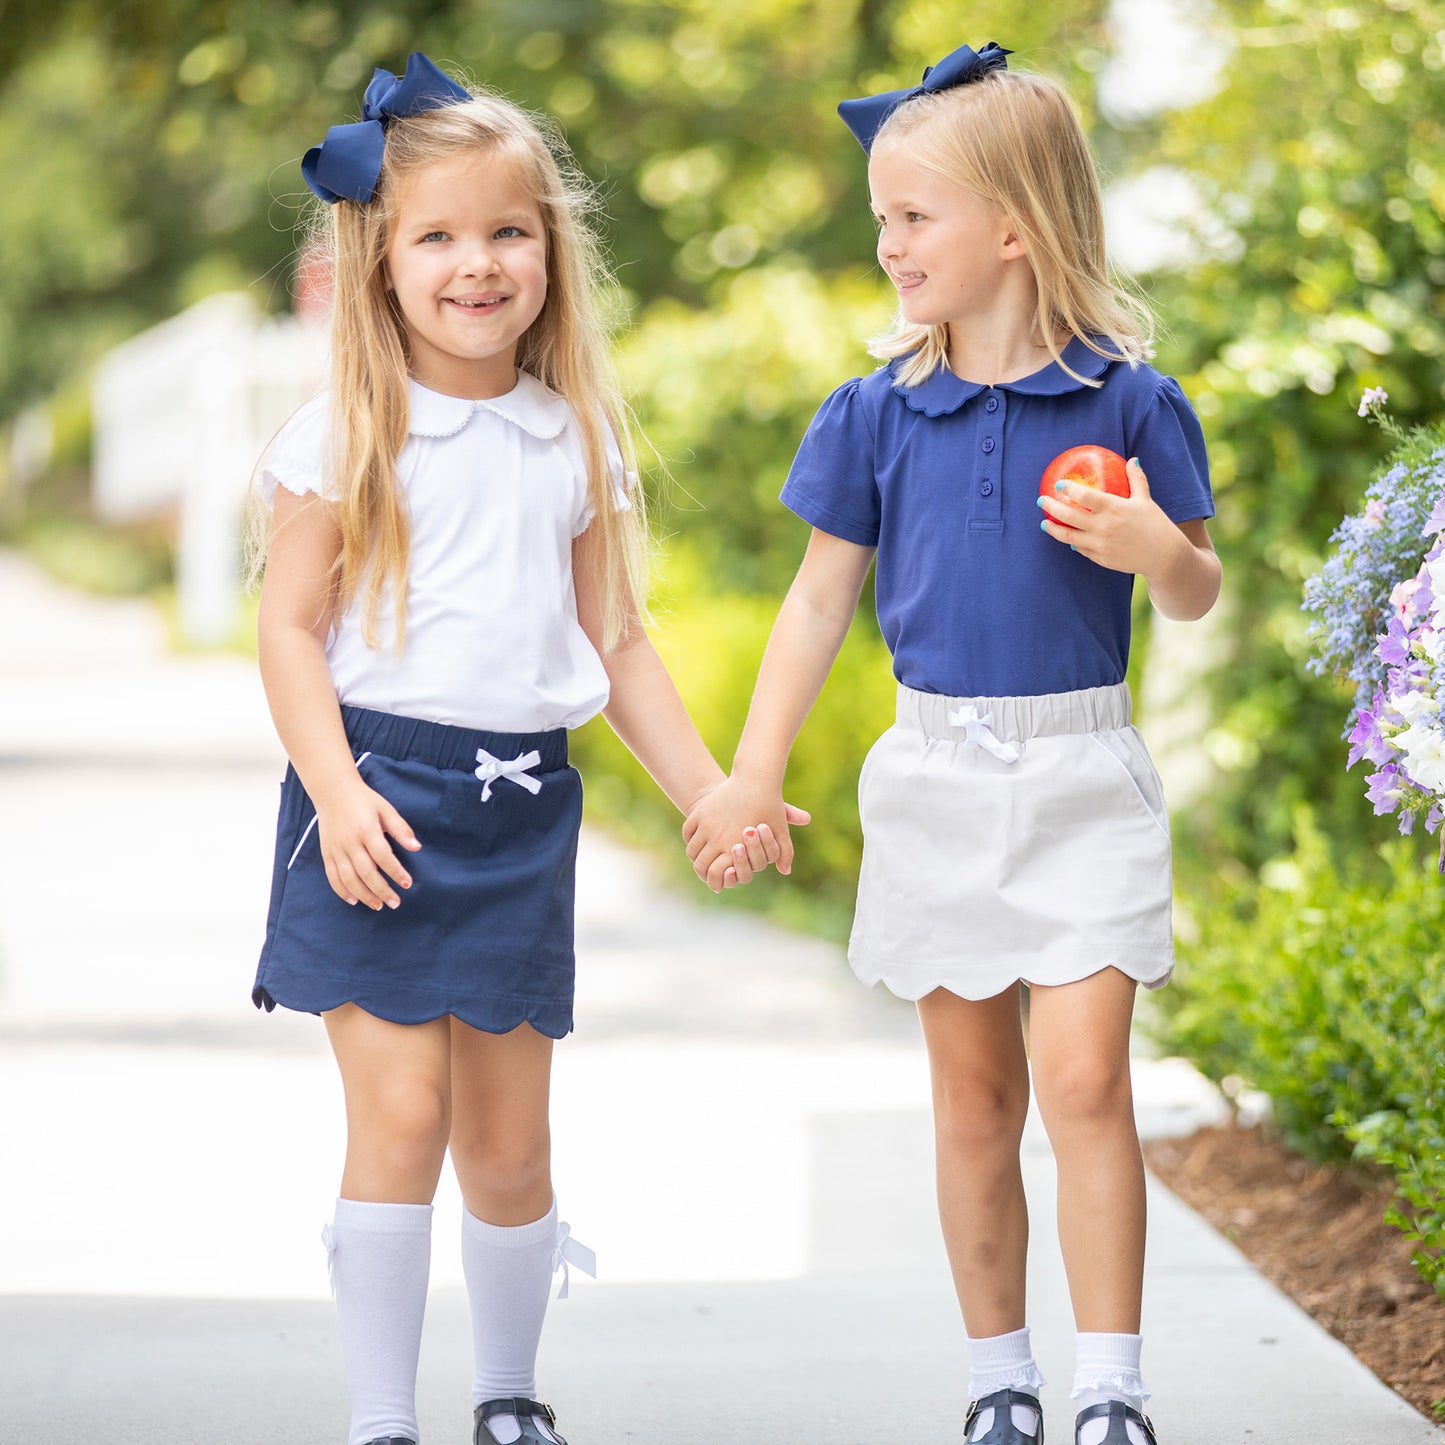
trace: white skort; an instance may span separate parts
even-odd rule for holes
[[[881,980],[895,994],[913,1001],[941,986],[968,1000],[993,997],[1020,980],[1047,986],[1071,983],[1112,965],[1151,989],[1167,983],[1173,967],[1171,861],[1168,819],[1159,777],[1131,717],[1129,688],[1119,686],[1029,697],[953,698],[899,687],[896,723],[877,740],[864,762],[859,787],[864,849],[849,957],[856,975],[869,986]]]

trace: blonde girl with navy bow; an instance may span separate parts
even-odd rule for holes
[[[899,320],[874,351],[888,364],[829,396],[805,436],[781,496],[815,529],[766,653],[731,779],[688,818],[684,833],[698,874],[721,888],[734,843],[755,819],[767,820],[792,859],[780,791],[788,752],[841,644],[874,560],[877,613],[898,680],[897,721],[871,749],[859,783],[864,852],[849,959],[861,979],[916,1001],[933,1075],[940,1217],[968,1338],[971,1371],[963,1437],[974,1445],[1042,1445],[1041,1385],[1025,1315],[1027,1215],[1018,1154],[1031,1085],[1058,1162],[1060,1238],[1078,1333],[1072,1396],[1076,1445],[1156,1445],[1139,1364],[1146,1195],[1130,1090],[1128,1039],[1136,986],[1162,986],[1171,972],[1169,826],[1157,775],[1131,720],[1126,674],[1134,576],[1165,616],[1197,619],[1215,602],[1221,573],[1204,524],[1213,511],[1201,428],[1177,384],[1147,365],[1148,314],[1107,276],[1099,189],[1086,142],[1066,95],[1046,78],[1008,69],[1005,50],[955,50],[911,89],[842,103],[839,111],[867,152],[878,262],[898,291]],[[1088,443],[1129,457],[1130,497],[1103,496],[1073,482],[1041,500],[1040,479],[1055,454]],[[1030,988],[1028,1048],[1020,1021],[1020,985]]]
[[[598,317],[605,266],[583,217],[591,201],[555,135],[504,99],[470,92],[414,53],[402,78],[377,70],[358,123],[334,127],[302,163],[307,182],[326,208],[333,270],[332,387],[293,416],[263,460],[259,483],[272,512],[259,622],[262,680],[290,764],[283,787],[268,922],[254,1000],[321,1014],[344,1082],[348,1149],[333,1221],[325,1231],[351,1401],[350,1445],[415,1445],[415,1382],[429,1267],[432,1199],[448,1151],[465,1201],[462,1252],[474,1332],[474,1445],[564,1445],[551,1409],[536,1398],[536,1352],[554,1270],[592,1262],[558,1218],[550,1171],[548,1093],[553,1043],[573,1028],[573,882],[582,789],[567,759],[567,731],[600,711],[684,813],[722,779],[642,628],[643,497],[633,484],[627,424]],[[779,854],[766,828],[740,841],[728,882],[745,881]]]

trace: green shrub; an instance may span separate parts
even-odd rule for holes
[[[1404,840],[1385,845],[1386,884],[1342,877],[1306,813],[1297,816],[1295,853],[1266,865],[1259,876],[1222,882],[1193,919],[1196,942],[1181,944],[1181,967],[1171,988],[1160,993],[1157,1029],[1166,1047],[1184,1054],[1219,1082],[1234,1077],[1270,1096],[1275,1121],[1293,1145],[1318,1158],[1372,1162],[1391,1170],[1401,1193],[1390,1219],[1420,1242],[1416,1265],[1445,1294],[1445,978],[1441,968],[1445,923],[1445,879]]]
[[[67,585],[102,596],[134,596],[154,593],[168,584],[172,574],[169,540],[159,527],[107,528],[79,515],[58,513],[30,514],[17,525],[0,533],[0,539],[23,549],[55,579]]]

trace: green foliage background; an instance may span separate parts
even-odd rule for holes
[[[1168,188],[1160,166],[1189,178],[1191,245],[1141,281],[1163,319],[1159,359],[1196,401],[1210,444],[1227,594],[1197,654],[1171,660],[1210,700],[1200,744],[1214,772],[1177,821],[1180,904],[1205,948],[1190,965],[1219,980],[1253,944],[1236,998],[1183,991],[1176,1040],[1296,1089],[1239,1030],[1273,1028],[1274,963],[1288,955],[1300,976],[1327,969],[1288,1027],[1344,1030],[1320,1011],[1381,1019],[1372,1049],[1401,1034],[1392,1079],[1430,1039],[1400,1014],[1405,951],[1438,977],[1438,925],[1410,923],[1411,909],[1440,897],[1376,848],[1393,826],[1372,816],[1339,742],[1346,694],[1307,673],[1299,591],[1340,515],[1355,506],[1384,444],[1353,412],[1363,388],[1382,385],[1401,424],[1439,417],[1445,380],[1445,0],[1200,0],[1196,7],[1223,56],[1212,91],[1168,109],[1132,116],[1108,62],[1115,42],[1107,0],[980,1],[964,13],[940,0],[450,0],[131,0],[0,0],[0,166],[8,178],[0,246],[0,429],[33,404],[50,410],[62,441],[51,475],[20,504],[0,465],[0,528],[67,555],[50,522],[82,508],[86,369],[112,344],[217,289],[245,289],[270,310],[289,306],[296,231],[307,210],[296,162],[333,122],[354,118],[371,67],[418,49],[557,117],[607,202],[611,243],[631,323],[619,342],[641,416],[671,475],[653,480],[664,540],[657,638],[709,740],[726,762],[775,607],[803,549],[803,530],[775,501],[798,437],[826,391],[869,365],[862,340],[886,325],[892,304],[873,264],[861,153],[833,114],[838,98],[907,83],[954,44],[996,39],[1072,88],[1107,173],[1145,197]],[[813,926],[840,927],[858,857],[854,782],[864,749],[891,709],[887,663],[867,608],[795,755],[789,794],[816,813],[794,878],[744,891],[750,901],[807,912]],[[1258,880],[1295,853],[1304,803],[1312,810],[1307,887],[1343,895],[1402,940],[1384,971],[1356,966],[1333,925],[1291,932],[1302,898]],[[582,735],[594,806],[646,837],[674,840],[677,821],[603,728]],[[1336,1111],[1360,1140],[1401,1140],[1390,1111],[1323,1088],[1302,1138]],[[1144,610],[1136,650],[1149,650]]]
[[[1402,1193],[1392,1218],[1417,1244],[1416,1267],[1445,1295],[1445,1061],[1439,1046],[1445,1034],[1445,976],[1439,968],[1439,942],[1445,927],[1445,892],[1433,860],[1399,839],[1382,849],[1386,886],[1336,866],[1306,809],[1300,809],[1292,851],[1268,864],[1259,880],[1222,880],[1214,886],[1208,933],[1187,946],[1176,982],[1155,996],[1161,1012],[1159,1035],[1168,1047],[1194,1059],[1208,1075],[1229,1085],[1245,1082],[1270,1096],[1273,1119],[1296,1147],[1316,1159],[1370,1162],[1394,1172]]]
[[[113,342],[219,288],[243,288],[273,310],[290,304],[295,228],[307,211],[296,163],[331,123],[354,116],[370,68],[418,48],[560,118],[585,170],[602,184],[631,326],[621,342],[642,418],[673,473],[658,501],[668,534],[706,552],[711,565],[692,596],[674,586],[662,603],[677,623],[726,594],[777,598],[790,578],[803,538],[775,499],[798,435],[827,389],[869,365],[861,341],[887,323],[891,303],[872,263],[862,156],[833,113],[838,97],[909,81],[959,39],[956,11],[936,0],[542,0],[523,8],[476,0],[348,4],[283,0],[65,0],[44,9],[0,1],[0,161],[12,179],[0,241],[0,420],[69,386]],[[1445,226],[1443,0],[1391,0],[1317,7],[1304,0],[1216,0],[1202,12],[1227,54],[1213,94],[1191,104],[1128,120],[1109,110],[1111,21],[1105,0],[971,6],[968,39],[998,38],[1072,87],[1108,173],[1151,185],[1161,164],[1188,174],[1199,202],[1190,257],[1143,279],[1165,322],[1159,362],[1179,374],[1207,425],[1220,513],[1214,529],[1229,579],[1223,657],[1207,679],[1215,714],[1202,743],[1219,774],[1207,806],[1192,808],[1180,831],[1186,865],[1255,867],[1287,845],[1294,804],[1312,799],[1329,837],[1383,836],[1337,767],[1338,694],[1304,674],[1298,590],[1338,515],[1357,497],[1380,443],[1353,418],[1351,402],[1366,385],[1385,385],[1400,421],[1426,420],[1440,409]],[[810,842],[834,856],[823,834],[852,821],[822,805]],[[725,752],[740,719],[744,687],[729,685],[737,703],[716,733]],[[858,765],[839,740],[818,740],[843,775]]]

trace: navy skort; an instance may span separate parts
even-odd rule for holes
[[[485,1032],[506,1033],[525,1021],[550,1038],[561,1038],[573,1028],[575,863],[582,808],[581,778],[568,764],[566,730],[524,735],[480,731],[343,706],[345,729],[362,779],[398,809],[423,846],[413,854],[393,842],[393,850],[413,879],[396,909],[347,905],[326,881],[312,803],[289,765],[283,782],[266,935],[252,997],[257,1006],[320,1013],[351,1001],[378,1018],[413,1024],[450,1014]]]

